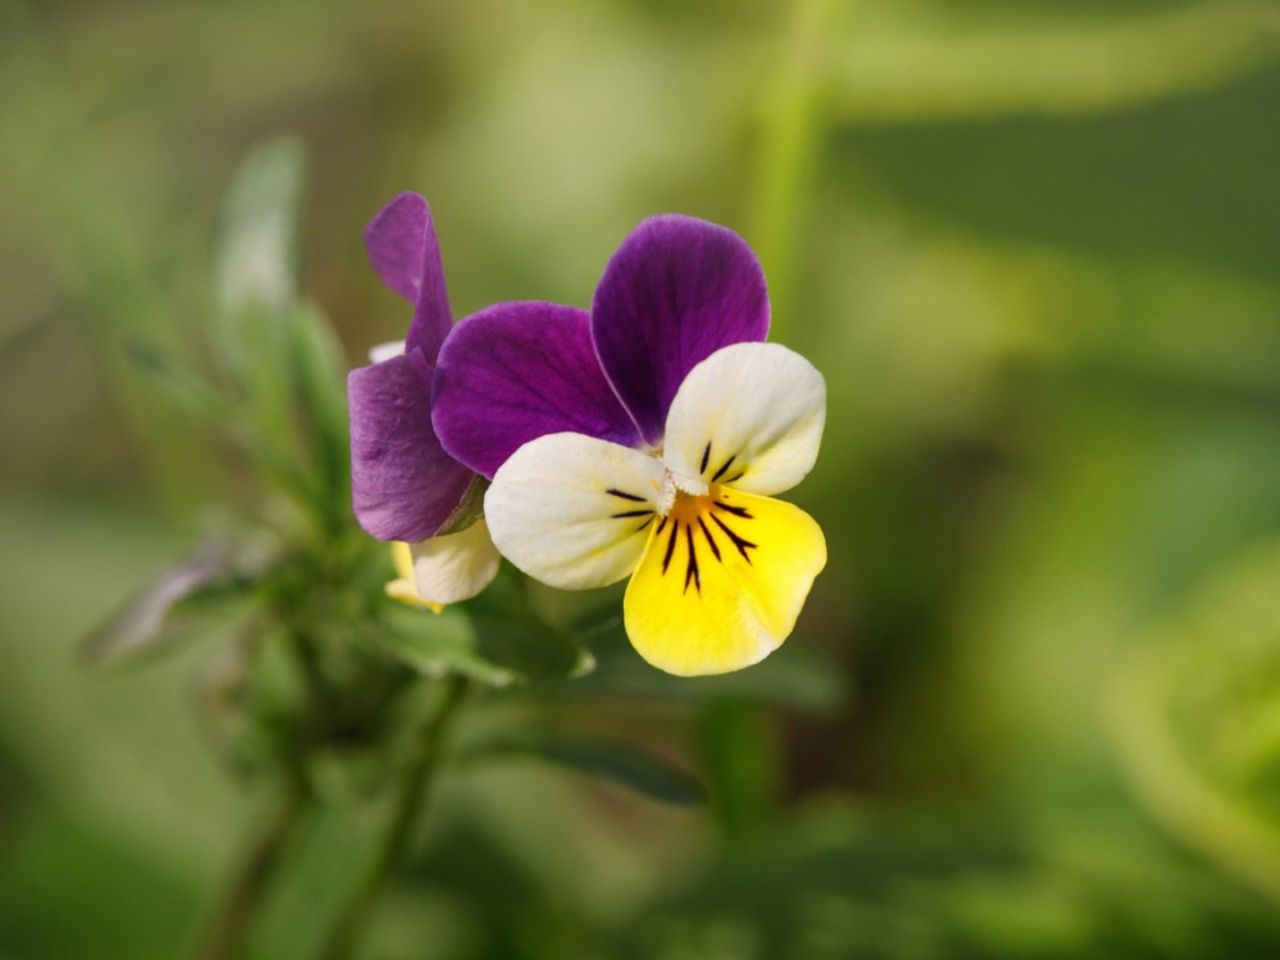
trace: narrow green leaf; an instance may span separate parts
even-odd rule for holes
[[[297,222],[305,181],[305,152],[300,142],[288,137],[270,140],[255,147],[243,161],[228,192],[223,214],[222,235],[216,254],[216,297],[220,315],[234,315],[249,307],[265,307],[272,312],[281,312],[297,300]]]
[[[223,213],[220,236],[215,251],[214,278],[216,310],[211,328],[213,354],[226,378],[248,399],[251,426],[263,441],[283,449],[295,450],[297,441],[290,391],[293,322],[298,290],[298,220],[305,183],[305,154],[301,143],[288,137],[262,143],[249,153],[230,186]]]
[[[376,634],[376,640],[384,651],[426,676],[436,678],[455,672],[469,677],[487,686],[498,687],[508,686],[519,678],[512,670],[487,660],[478,653],[476,631],[466,613],[458,607],[450,607],[437,614],[397,606],[384,620],[384,628]]]
[[[126,355],[140,379],[153,386],[172,407],[207,426],[220,429],[229,429],[234,424],[236,411],[230,402],[191,371],[181,366],[159,350],[148,344],[134,343],[127,348]]]
[[[237,571],[231,551],[225,544],[215,543],[201,548],[184,560],[165,571],[124,604],[122,608],[86,639],[83,649],[87,661],[99,666],[114,665],[165,649],[190,629],[195,619],[228,600],[245,596],[252,589],[253,583]]]
[[[292,313],[290,325],[291,361],[294,396],[294,420],[307,441],[308,469],[315,476],[320,490],[321,506],[331,527],[346,519],[348,509],[349,453],[347,414],[343,385],[346,366],[339,343],[326,317],[313,305],[305,304]]]
[[[389,653],[428,676],[437,677],[453,669],[489,686],[506,686],[516,682],[562,680],[584,675],[595,666],[592,656],[563,632],[544,623],[531,608],[517,576],[506,570],[479,598],[448,607],[438,615],[391,602],[376,640]]]
[[[524,679],[540,681],[574,679],[590,673],[595,667],[595,658],[566,632],[546,623],[531,604],[526,582],[522,576],[505,568],[484,593],[465,605],[476,633],[477,652],[485,659],[508,668]]]
[[[697,703],[736,700],[818,715],[839,713],[854,696],[846,672],[825,652],[807,643],[804,637],[796,637],[764,661],[746,669],[724,675],[687,678],[670,676],[648,665],[630,647],[619,610],[611,617],[603,610],[593,618],[585,618],[578,624],[574,635],[589,645],[598,662],[592,674],[564,689],[563,694],[602,698],[625,698],[673,703]]]
[[[571,769],[594,778],[601,779],[651,799],[670,804],[688,806],[704,803],[706,792],[701,782],[692,774],[656,755],[631,744],[609,741],[574,738],[543,737],[539,738],[500,740],[474,748],[463,758],[471,761],[496,757],[536,757]]]

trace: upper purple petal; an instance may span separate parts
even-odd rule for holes
[[[431,218],[426,200],[416,193],[402,193],[384,206],[365,229],[364,238],[370,263],[384,283],[411,303],[416,303],[420,289],[423,264],[423,247]]]
[[[591,331],[599,360],[609,380],[648,443],[657,446],[661,442],[667,410],[688,370],[720,348],[736,342],[765,340],[769,324],[769,302],[763,271],[747,243],[732,230],[692,217],[670,214],[645,219],[627,238],[612,257],[595,292]]]
[[[361,526],[377,539],[415,541],[433,536],[449,518],[462,500],[474,474],[445,453],[432,428],[429,387],[430,370],[420,350],[352,371],[348,377],[353,497],[354,509]]]
[[[433,221],[429,215],[422,253],[421,286],[410,327],[406,337],[407,350],[420,349],[428,360],[434,360],[453,325],[453,320],[447,290],[441,253]]]
[[[402,193],[386,205],[366,228],[365,241],[371,264],[388,286],[416,304],[406,339],[407,350],[420,349],[429,361],[434,359],[453,324],[439,243],[427,200],[415,193]]]
[[[452,456],[490,479],[502,463],[523,444],[546,434],[572,431],[630,446],[638,444],[637,430],[608,384],[595,355],[586,310],[544,302],[517,302],[494,305],[460,322],[444,344],[435,373],[433,419],[442,444]]]

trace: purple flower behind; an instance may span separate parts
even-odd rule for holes
[[[353,505],[358,521],[367,532],[381,540],[421,541],[435,535],[453,515],[475,476],[471,470],[451,457],[440,444],[431,420],[431,385],[440,347],[453,326],[439,246],[427,201],[417,194],[405,193],[392,200],[371,222],[364,235],[371,264],[386,285],[415,305],[403,355],[351,371],[348,380],[351,439]]]

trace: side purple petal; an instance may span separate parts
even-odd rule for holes
[[[649,444],[660,445],[668,407],[689,370],[716,350],[736,342],[765,340],[769,324],[769,302],[764,274],[752,250],[740,236],[728,229],[693,217],[671,214],[647,218],[629,235],[611,259],[596,290],[592,313],[592,336],[603,370]]]
[[[425,199],[416,193],[402,193],[384,206],[366,228],[364,234],[365,245],[371,266],[388,287],[412,303],[416,303],[420,290],[423,261],[423,247],[430,220],[429,208]]]
[[[452,313],[449,302],[442,258],[433,219],[428,212],[422,250],[420,274],[420,289],[410,327],[406,336],[406,350],[420,349],[427,360],[433,362],[453,325]]]
[[[377,539],[417,541],[434,535],[459,505],[474,474],[445,453],[432,428],[428,379],[430,372],[420,352],[354,370],[348,376],[352,470],[352,489],[355,514],[362,527]]]
[[[370,263],[386,285],[416,305],[406,340],[408,350],[420,349],[429,361],[433,360],[453,324],[439,243],[427,200],[415,193],[404,193],[397,196],[381,210],[365,230],[365,241]]]
[[[441,442],[450,455],[490,479],[503,462],[523,444],[546,434],[572,431],[630,446],[639,444],[637,430],[605,379],[593,349],[589,314],[581,309],[544,302],[519,302],[494,305],[460,322],[444,344],[435,373],[433,389],[433,420]]]

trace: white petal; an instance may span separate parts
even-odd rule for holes
[[[500,557],[491,539],[483,518],[458,533],[430,538],[410,545],[413,579],[418,596],[426,602],[442,604],[456,603],[476,596],[493,580],[499,568]]]
[[[376,345],[369,350],[369,356],[370,362],[375,364],[405,354],[405,340],[384,343]]]
[[[825,422],[826,387],[824,378],[807,359],[779,344],[739,343],[718,350],[689,371],[673,400],[666,423],[664,460],[682,486],[699,479],[709,483],[722,483],[754,494],[773,495],[797,485],[811,469],[817,457]]]
[[[586,589],[614,583],[630,574],[640,559],[653,515],[663,494],[664,467],[655,457],[600,439],[568,432],[543,436],[521,446],[497,471],[485,498],[485,514],[496,547],[521,570],[546,583],[564,589]]]

